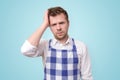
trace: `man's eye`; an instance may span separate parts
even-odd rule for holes
[[[58,24],[64,24],[66,22],[61,22]]]

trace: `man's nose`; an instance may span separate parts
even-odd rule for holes
[[[60,31],[61,27],[58,23],[56,27],[58,31],[59,29]]]

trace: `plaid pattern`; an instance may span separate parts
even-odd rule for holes
[[[79,65],[78,67],[79,60],[77,54],[76,47],[74,41],[74,39],[72,39],[73,43],[73,48],[70,50],[59,50],[52,48],[50,44],[51,43],[51,39],[49,42],[49,53],[47,54],[46,61],[45,70],[44,68],[45,75],[45,79],[43,80],[79,80],[80,78],[80,74]]]

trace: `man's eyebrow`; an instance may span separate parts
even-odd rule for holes
[[[66,23],[63,21],[61,22],[58,23],[61,24]]]
[[[55,23],[51,24],[51,26],[53,26],[57,24],[58,23]]]

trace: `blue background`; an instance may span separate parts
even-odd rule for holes
[[[65,8],[68,12],[70,20],[70,26],[69,35],[74,38],[83,41],[88,47],[92,63],[92,71],[94,79],[95,80],[119,80],[120,78],[120,61],[120,41],[120,1],[118,0],[65,0],[14,0],[0,0],[0,80],[43,80],[43,67],[42,62],[40,57],[34,58],[30,58],[25,56],[21,54],[20,49],[24,41],[39,27],[42,22],[43,18],[43,14],[46,9],[50,7],[59,6]],[[53,37],[49,29],[47,29],[47,30],[44,34],[43,38],[44,38],[48,39]]]

